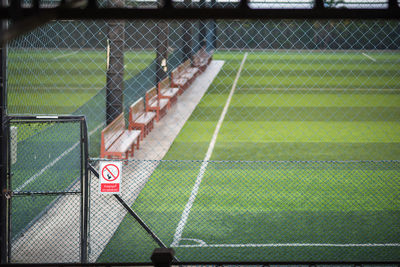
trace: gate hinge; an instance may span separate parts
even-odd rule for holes
[[[2,195],[7,199],[11,199],[12,195],[13,197],[13,192],[10,190],[5,189],[2,191]]]

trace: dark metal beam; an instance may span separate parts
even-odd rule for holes
[[[168,20],[209,19],[287,19],[379,19],[389,19],[400,20],[400,10],[397,0],[388,0],[388,9],[344,9],[324,8],[320,0],[316,0],[315,8],[311,9],[252,9],[247,6],[247,1],[241,1],[241,4],[236,8],[173,8],[167,1],[165,6],[160,8],[148,8],[144,9],[136,8],[123,8],[119,7],[109,8],[98,8],[95,1],[90,1],[86,6],[76,5],[79,7],[63,6],[52,8],[33,7],[29,8],[17,7],[0,7],[0,18],[15,20],[13,26],[6,31],[0,34],[0,42],[4,43],[23,33],[27,32],[51,20],[119,19],[135,20],[152,19]],[[76,3],[82,3],[77,0]]]
[[[8,169],[9,164],[8,141],[8,133],[7,110],[7,93],[6,70],[7,46],[0,44],[0,89],[1,93],[0,98],[0,145],[1,149],[0,160],[0,191],[1,195],[0,200],[0,264],[8,263],[9,244],[8,246],[9,233],[8,229],[9,225],[8,214],[9,200],[6,195],[8,188]],[[3,31],[7,28],[7,20],[0,20],[0,26]],[[6,1],[4,0],[0,0],[0,6],[5,5]]]
[[[125,19],[130,20],[153,19],[166,19],[170,20],[193,19],[400,19],[400,11],[394,0],[390,0],[390,6],[394,8],[384,9],[336,9],[332,8],[328,9],[323,8],[305,9],[262,9],[240,8],[145,8],[89,8],[65,8],[61,7],[55,8],[40,8],[38,14],[37,9],[31,8],[21,8],[20,12],[23,17],[28,17],[38,19],[36,16],[41,15],[59,20],[66,20],[74,19],[78,20],[95,19]],[[10,7],[0,8],[0,17],[7,19],[14,19],[10,11]]]

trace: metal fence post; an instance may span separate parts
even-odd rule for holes
[[[174,258],[175,251],[171,248],[155,248],[153,252],[151,258],[151,260],[155,267],[170,267]]]
[[[123,90],[124,84],[123,80],[124,72],[124,27],[125,23],[121,21],[113,21],[108,23],[109,26],[108,31],[107,60],[107,80],[106,85],[107,89],[106,94],[106,120],[107,124],[111,123],[123,110]],[[120,0],[109,0],[115,5],[119,7],[124,7],[124,1]]]
[[[7,45],[2,45],[0,48],[0,88],[1,92],[0,105],[1,128],[0,137],[1,148],[0,159],[1,169],[0,188],[1,192],[0,215],[0,263],[4,264],[8,262],[8,229],[9,225],[8,216],[8,212],[9,202],[6,195],[8,188],[8,159],[9,155],[8,150],[8,134],[7,111],[7,93],[6,70]],[[2,19],[1,24],[2,30],[5,30],[7,26],[7,21]],[[7,1],[5,0],[1,0],[0,6],[5,6]]]
[[[206,37],[207,33],[206,22],[202,21],[199,21],[199,41],[200,47],[202,47],[206,46]],[[205,8],[206,6],[206,1],[204,0],[200,0],[199,4],[200,8]]]
[[[183,41],[182,48],[183,56],[182,60],[184,61],[190,58],[191,58],[192,48],[192,25],[190,21],[185,20],[182,25],[182,43]],[[191,1],[189,0],[184,0],[185,7],[190,8],[191,6]]]
[[[88,167],[89,169],[88,162],[89,157],[88,152],[88,144],[87,127],[86,120],[82,117],[81,124],[81,155],[84,157],[81,161],[81,263],[88,263],[88,227],[89,221],[88,223],[89,217],[89,190]]]
[[[212,20],[211,23],[211,44],[212,50],[215,50],[217,47],[217,24],[216,20]],[[216,3],[216,0],[211,0],[211,6],[214,7]]]

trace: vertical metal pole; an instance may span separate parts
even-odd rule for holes
[[[151,260],[154,266],[157,267],[169,267],[171,266],[174,259],[174,257],[175,251],[171,248],[155,248],[151,256]]]
[[[211,29],[211,44],[212,50],[215,50],[217,47],[217,25],[216,20],[212,20],[211,23],[212,24]],[[211,4],[213,8],[214,7],[216,3],[216,0],[211,0]]]
[[[80,124],[81,132],[81,151],[80,155],[84,158],[81,159],[81,263],[88,263],[88,237],[89,203],[89,190],[88,167],[88,147],[87,126],[85,118],[83,117]]]
[[[9,223],[8,212],[9,202],[6,195],[8,188],[8,175],[9,171],[8,160],[9,155],[8,150],[8,132],[7,109],[7,93],[6,70],[7,46],[4,45],[0,47],[0,88],[1,92],[0,101],[0,115],[1,119],[0,136],[1,149],[0,162],[1,169],[0,188],[1,192],[0,209],[0,264],[8,263],[8,247],[9,235],[8,231]],[[7,26],[7,20],[0,20],[2,30],[5,30]],[[6,0],[0,0],[0,6],[6,6]]]
[[[206,23],[201,20],[199,22],[199,41],[200,47],[205,47],[206,45],[206,38],[207,32]],[[206,6],[206,1],[204,0],[200,0],[200,8],[205,8]]]
[[[106,90],[106,123],[109,124],[123,111],[123,95],[124,83],[123,79],[124,73],[124,25],[125,25],[123,21],[110,21],[108,24],[108,45],[107,50],[108,58]],[[124,0],[110,0],[114,6],[123,7],[124,5]]]
[[[182,52],[183,54],[182,61],[188,60],[187,59],[191,58],[192,50],[192,25],[190,21],[186,20],[182,23],[182,48]],[[185,7],[190,8],[191,6],[192,1],[190,0],[184,0]]]
[[[184,21],[182,24],[182,31],[183,31],[182,35],[182,39],[183,45],[182,43],[183,61],[184,61],[190,58],[191,57],[192,49],[192,26],[190,21]]]
[[[398,1],[396,0],[388,0],[388,8],[391,10],[395,10],[399,9]]]

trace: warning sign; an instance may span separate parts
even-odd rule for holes
[[[121,186],[122,166],[121,162],[114,162],[106,161],[100,163],[100,193],[103,194],[119,194],[121,191]]]

